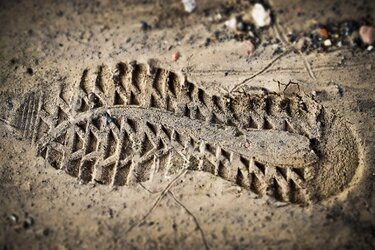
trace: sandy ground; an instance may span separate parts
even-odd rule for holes
[[[242,249],[246,248],[265,249],[373,249],[375,245],[374,147],[375,137],[374,53],[365,49],[337,48],[324,52],[298,53],[294,51],[284,54],[262,73],[254,76],[277,58],[275,45],[266,43],[269,37],[276,37],[275,23],[262,31],[261,42],[252,55],[248,55],[246,43],[230,36],[231,31],[222,25],[229,15],[249,11],[251,5],[246,1],[211,1],[197,0],[198,9],[190,14],[184,12],[180,1],[1,1],[0,54],[0,97],[1,103],[0,146],[0,246],[4,249],[208,249]],[[299,83],[285,90],[310,96],[353,135],[353,140],[338,142],[337,152],[344,143],[352,145],[358,157],[357,165],[350,165],[354,176],[345,176],[347,183],[339,188],[331,183],[334,194],[309,203],[297,204],[277,200],[266,195],[261,196],[211,174],[198,171],[188,171],[175,182],[168,192],[162,192],[171,180],[152,181],[117,187],[103,185],[93,182],[86,184],[53,167],[37,153],[37,149],[14,128],[11,121],[26,94],[34,92],[56,97],[61,86],[74,93],[73,86],[79,83],[85,69],[93,69],[103,64],[113,67],[120,62],[150,63],[178,73],[213,95],[222,96],[249,77],[242,87],[243,93],[261,89],[281,93],[284,89],[278,82],[285,84],[291,81]],[[294,1],[269,1],[282,34],[307,30],[313,24],[349,20],[370,20],[374,24],[374,2],[359,1],[334,2]],[[333,176],[345,175],[340,168],[335,168]],[[182,55],[176,62],[171,59],[176,51]],[[210,20],[222,12],[222,19],[217,21]],[[345,130],[337,129],[333,134],[340,135]],[[312,71],[306,70],[306,60]],[[296,10],[302,11],[304,15],[298,15]],[[148,213],[158,199],[157,205]]]

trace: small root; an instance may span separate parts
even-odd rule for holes
[[[175,201],[178,204],[192,217],[195,223],[197,228],[199,231],[201,235],[202,240],[206,250],[210,249],[209,248],[208,243],[207,243],[204,232],[201,227],[197,219],[193,213],[183,204],[182,203],[182,202],[177,199],[173,192],[169,190],[168,193]]]
[[[258,76],[262,74],[268,70],[271,66],[281,58],[286,55],[290,53],[293,50],[289,49],[288,49],[276,57],[263,68],[254,74],[249,77],[245,79],[241,82],[235,85],[230,92],[231,94],[239,88],[246,84],[249,80],[253,79]]]
[[[184,175],[185,175],[188,170],[187,169],[183,169],[170,183],[166,186],[159,196],[155,201],[150,209],[142,218],[139,222],[135,223],[128,228],[129,229],[124,232],[127,233],[128,233],[133,229],[138,226],[142,224],[152,212],[158,205],[161,201],[166,195],[171,187],[175,184],[176,181]]]

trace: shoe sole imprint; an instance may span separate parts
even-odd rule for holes
[[[319,183],[314,183],[317,177],[322,164],[320,142],[325,140],[325,128],[327,120],[323,107],[307,96],[288,96],[272,93],[261,93],[233,98],[208,94],[201,88],[173,72],[143,64],[131,63],[118,63],[112,72],[106,65],[101,66],[95,71],[85,70],[80,81],[72,92],[66,88],[61,90],[58,97],[35,93],[29,94],[19,108],[14,122],[25,138],[30,139],[37,147],[38,153],[57,169],[61,169],[85,182],[95,181],[103,184],[124,185],[151,180],[155,174],[171,175],[183,168],[200,171],[205,171],[246,188],[258,194],[270,195],[281,201],[289,201],[295,203],[305,203],[316,197],[320,197]],[[353,174],[358,156],[354,154],[349,160],[349,173],[343,181],[346,186]]]

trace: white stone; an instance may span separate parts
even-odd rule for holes
[[[234,17],[232,17],[232,18],[224,22],[226,23],[224,23],[228,28],[235,29],[236,29],[237,25],[237,19]]]
[[[193,12],[196,7],[196,3],[195,0],[182,0],[183,6],[184,4],[185,11],[189,13]]]
[[[251,12],[252,18],[253,18],[255,23],[258,27],[262,27],[267,26],[271,24],[271,19],[270,10],[266,10],[263,5],[262,5],[258,3],[256,4],[255,4]]]
[[[330,39],[326,39],[324,42],[324,46],[328,47],[332,46],[332,43]]]

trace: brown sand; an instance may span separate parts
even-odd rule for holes
[[[104,1],[87,3],[43,1],[1,2],[1,76],[0,97],[1,102],[0,145],[0,246],[6,249],[134,249],[167,249],[308,248],[345,248],[374,249],[374,139],[374,53],[361,49],[338,48],[328,52],[299,53],[293,50],[275,56],[273,45],[259,46],[253,55],[248,56],[244,42],[224,37],[222,41],[213,39],[216,30],[224,36],[231,32],[223,28],[223,21],[210,21],[209,17],[223,9],[223,1],[197,1],[198,9],[192,14],[185,13],[179,1]],[[269,1],[279,25],[264,29],[260,38],[264,40],[294,31],[306,30],[314,23],[363,18],[374,13],[372,3],[322,3],[290,1],[286,4]],[[249,4],[237,3],[236,13],[248,12]],[[176,51],[182,55],[177,61],[171,59]],[[305,10],[305,15],[297,16],[296,9]],[[142,20],[148,23],[141,29]]]

